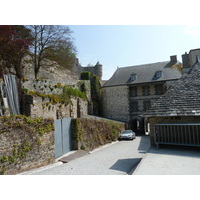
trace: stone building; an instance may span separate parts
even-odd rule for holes
[[[144,118],[140,116],[160,97],[164,94],[171,85],[181,77],[182,73],[182,64],[178,61],[176,56],[171,56],[169,61],[127,67],[118,68],[110,79],[106,83],[102,88],[103,96],[103,113],[104,117],[110,118],[116,120],[123,121],[129,124],[129,128],[136,132],[141,133],[145,133],[145,127]]]
[[[99,61],[97,62],[95,66],[92,66],[84,67],[80,65],[78,59],[77,60],[76,70],[77,68],[77,73],[80,77],[81,72],[86,71],[91,72],[92,76],[93,75],[99,76],[98,77],[101,82],[102,79],[103,70],[102,72],[103,69],[103,65],[99,63]]]
[[[184,52],[186,53],[182,55],[183,70],[184,74],[191,66],[192,68],[192,65],[194,65],[196,61],[196,56],[200,56],[200,49],[193,49],[188,52],[190,53]]]
[[[151,144],[154,145],[157,143],[172,144],[181,145],[200,146],[200,122],[199,124],[200,118],[200,60],[198,56],[196,56],[196,60],[193,64],[191,61],[191,67],[163,96],[159,98],[145,114],[146,117],[148,117],[150,124],[150,132]],[[156,127],[161,126],[162,124],[162,128],[156,131]],[[159,138],[154,138],[160,133]],[[200,51],[196,51],[197,54]],[[195,52],[189,51],[193,53]]]

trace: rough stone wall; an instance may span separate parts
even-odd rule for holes
[[[20,117],[0,117],[0,174],[14,174],[29,170],[35,168],[47,165],[52,163],[55,161],[54,150],[54,140],[53,119],[40,119],[36,118],[36,119],[25,118],[18,116]]]
[[[149,86],[149,94],[148,96],[144,96],[143,93],[143,89],[141,85],[137,86],[137,95],[139,96],[134,97],[130,97],[130,100],[133,101],[137,101],[138,103],[138,112],[136,113],[131,113],[133,114],[133,118],[138,115],[143,113],[144,111],[144,101],[150,101],[152,105],[153,103],[153,102],[161,96],[162,95],[155,95],[155,88],[154,84],[147,85]]]
[[[154,134],[155,127],[155,124],[160,123],[199,123],[200,119],[200,117],[190,116],[178,116],[180,117],[175,116],[173,117],[153,117],[149,118],[150,128],[150,137],[151,145],[155,146],[156,145],[154,139],[155,132]]]
[[[73,145],[73,149],[81,149],[90,151],[102,145],[115,141],[119,138],[119,134],[125,129],[125,123],[116,122],[112,121],[108,121],[104,119],[97,119],[99,120],[88,118],[81,118],[79,119],[73,119],[72,122],[72,131]]]
[[[31,117],[38,117],[58,119],[65,118],[74,118],[81,117],[88,114],[88,102],[79,98],[71,98],[71,103],[70,103],[67,105],[59,103],[55,104],[52,104],[49,100],[48,98],[43,99],[43,98],[34,96],[33,99],[33,103],[31,106]]]
[[[89,101],[91,100],[90,82],[91,81],[83,80],[74,80],[56,81],[47,79],[36,81],[38,80],[32,79],[27,81],[26,81],[21,85],[25,88],[32,91],[36,91],[45,94],[61,94],[63,89],[63,86],[68,85],[75,87],[73,88],[78,88],[80,84],[84,83],[86,91],[86,94]]]
[[[79,88],[81,84],[84,84],[84,88],[85,88],[88,101],[84,100],[80,98],[71,96],[70,99],[71,99],[68,105],[60,103],[53,103],[48,99],[50,98],[43,98],[39,96],[33,96],[32,99],[27,97],[29,95],[25,95],[26,97],[23,104],[23,114],[28,115],[26,116],[38,117],[38,116],[46,118],[50,117],[54,119],[58,119],[72,117],[72,118],[81,117],[88,114],[88,103],[91,99],[90,81],[82,81],[78,80],[70,81],[56,81],[48,80],[44,79],[46,80],[38,80],[40,81],[33,80],[29,80],[24,82],[22,87],[28,89],[28,91],[32,91],[41,93],[47,95],[58,95],[62,93],[63,91],[63,86],[68,85],[72,86],[74,88]]]
[[[46,94],[60,94],[62,91],[62,86],[67,85],[72,85],[76,86],[78,81],[76,80],[70,81],[55,81],[48,79],[41,80],[37,81],[35,79],[31,79],[27,81],[25,81],[22,85],[23,87],[29,89],[27,90],[37,91]],[[56,85],[60,84],[61,86],[59,87]]]
[[[127,122],[129,122],[130,118],[129,109],[129,91],[128,86],[117,86],[115,87],[106,87],[102,88],[103,95],[103,115],[104,117],[116,120]]]
[[[46,79],[59,81],[63,81],[67,80],[70,81],[77,80],[79,79],[79,75],[77,74],[76,69],[69,70],[58,65],[55,61],[45,60],[42,63],[42,65],[39,72],[38,77],[39,80]],[[25,78],[29,79],[33,79],[35,78],[34,71],[34,66],[30,58],[28,56],[24,59],[23,63],[24,62],[23,66],[24,66],[23,70],[23,74]]]

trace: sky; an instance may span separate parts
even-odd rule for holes
[[[98,60],[103,66],[103,79],[109,79],[118,67],[122,67],[170,60],[169,59],[171,55],[177,55],[179,61],[182,61],[180,56],[191,49],[200,48],[200,39],[199,0],[182,1],[178,0],[122,0],[59,0],[55,1],[51,0],[46,1],[36,0],[31,4],[24,0],[9,0],[5,1],[1,1],[0,25],[31,25],[35,24],[42,25],[68,25],[74,33],[72,35],[78,51],[77,55],[80,63],[86,67],[89,63],[95,65]],[[170,189],[176,199],[186,199],[199,196],[198,191],[198,184],[185,184],[185,180],[191,183],[197,183],[193,176],[192,178],[170,176],[165,178],[162,176],[143,176],[134,177],[135,182],[127,176],[126,181],[123,176],[109,178],[104,176],[78,177],[67,177],[67,183],[64,176],[55,177],[54,176],[53,181],[57,183],[64,183],[55,188],[55,184],[52,184],[52,177],[47,182],[46,178],[37,178],[37,187],[40,197],[47,198],[63,198],[63,193],[59,191],[68,189],[68,195],[76,193],[76,198],[82,198],[86,195],[88,200],[94,199],[94,193],[101,194],[95,199],[101,199],[107,197],[111,199],[118,199],[127,198],[133,193],[126,193],[112,192],[119,188],[120,183],[124,181],[132,186],[132,188],[137,188],[137,192],[136,197],[147,199],[150,195],[154,195],[155,185],[158,191],[165,192],[166,188]],[[18,193],[21,199],[24,199],[19,192],[22,185],[25,190],[33,195],[32,188],[36,186],[34,181],[28,175],[25,180],[20,177],[11,180],[7,177],[0,185],[5,194],[9,193],[10,198],[15,198]],[[73,186],[78,183],[83,183],[77,192],[77,188]],[[169,200],[171,193],[161,198]],[[180,188],[185,193],[180,193],[177,189],[177,184]],[[11,185],[14,192],[10,193]],[[104,193],[99,193],[99,187]],[[173,183],[170,188],[169,181]],[[142,184],[145,187],[137,187]],[[143,183],[152,183],[145,185]],[[38,197],[38,191],[35,196]],[[88,191],[93,191],[93,193],[87,192]],[[28,182],[30,184],[22,184]],[[45,192],[51,190],[50,193]]]
[[[9,0],[1,3],[3,8],[0,13],[1,24],[22,24],[26,25],[35,24],[60,25],[68,25],[73,32],[72,36],[77,50],[77,56],[81,65],[86,66],[89,64],[95,65],[99,61],[103,66],[103,79],[108,80],[113,74],[118,67],[123,67],[156,62],[167,61],[171,55],[177,55],[179,61],[182,61],[181,55],[195,48],[200,48],[199,0],[192,0],[188,1],[184,0],[169,0],[165,1],[155,0],[101,0],[72,0],[74,1],[59,0],[55,1],[49,0],[47,5],[46,1],[35,0],[31,7],[27,5],[27,9],[19,4],[26,5],[25,0]],[[9,6],[9,12],[13,14],[9,18],[7,10]],[[12,1],[12,8],[10,6]]]
[[[177,59],[182,63],[182,54],[187,53],[192,49],[200,48],[200,26],[196,25],[69,25],[69,28],[73,31],[72,36],[74,39],[74,43],[77,49],[77,56],[81,65],[86,67],[88,64],[95,65],[99,61],[103,66],[103,80],[108,80],[113,74],[118,67],[123,67],[157,62],[168,61],[171,55],[177,55]]]

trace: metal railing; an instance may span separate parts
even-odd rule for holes
[[[159,144],[170,144],[177,145],[196,146],[200,146],[200,123],[187,123],[189,124],[179,123],[181,124],[175,123],[177,124],[156,124],[155,127],[155,132],[154,137],[157,147],[159,147]]]

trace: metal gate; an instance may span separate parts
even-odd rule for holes
[[[200,123],[191,123],[185,124],[181,123],[178,123],[174,124],[156,124],[155,127],[155,132],[154,136],[155,142],[157,145],[158,148],[159,146],[159,144],[170,144],[177,145],[196,146],[200,146]]]
[[[65,118],[63,119],[59,119],[54,121],[55,131],[54,130],[55,146],[55,158],[57,158],[70,151],[71,151],[71,118]]]

